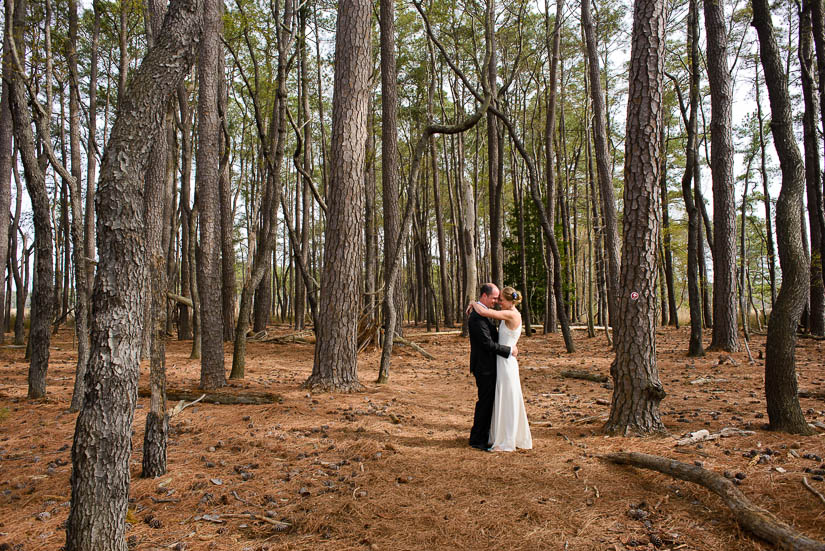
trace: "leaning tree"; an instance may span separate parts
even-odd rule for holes
[[[809,263],[804,250],[800,231],[802,198],[805,183],[803,162],[793,130],[791,104],[781,56],[772,25],[770,8],[767,0],[753,0],[753,25],[758,33],[761,61],[764,69],[772,116],[771,128],[782,176],[781,187],[776,206],[776,227],[778,251],[782,273],[782,284],[768,322],[765,365],[765,390],[770,429],[809,435],[812,431],[805,419],[798,400],[795,361],[796,331],[809,291]]]
[[[144,175],[155,136],[162,128],[168,102],[193,63],[202,25],[202,0],[172,0],[161,30],[140,66],[132,76],[119,103],[118,112],[103,157],[96,201],[99,261],[92,302],[91,346],[84,403],[77,420],[72,450],[71,508],[67,524],[67,551],[107,550],[126,551],[125,524],[129,490],[132,425],[136,401],[146,296],[144,286],[147,268],[144,223]]]

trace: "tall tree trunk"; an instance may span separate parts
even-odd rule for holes
[[[242,289],[233,350],[233,361],[230,379],[242,379],[245,374],[245,361],[246,343],[253,292],[259,285],[268,272],[277,237],[275,223],[277,219],[277,209],[281,202],[282,181],[280,173],[284,155],[286,138],[287,64],[288,51],[296,32],[294,4],[291,0],[287,0],[283,8],[283,17],[275,9],[273,15],[277,19],[281,19],[281,32],[278,39],[277,90],[276,96],[272,109],[269,138],[263,133],[263,124],[256,107],[256,123],[265,166],[266,194],[270,194],[271,200],[267,204],[269,210],[261,213],[264,229],[251,263],[251,272],[247,278]]]
[[[307,62],[306,29],[309,12],[308,6],[304,5],[299,11],[298,41],[300,72],[299,125],[303,125],[303,169],[307,174],[311,174],[312,168],[311,156],[312,152],[312,126],[308,123],[311,117],[309,99],[310,92],[308,66]],[[301,187],[301,227],[295,229],[300,232],[300,261],[305,267],[308,260],[309,246],[310,210],[312,199],[309,179],[300,175],[299,180]],[[305,326],[305,315],[308,289],[304,284],[302,278],[296,278],[294,328],[301,331]],[[373,227],[375,223],[367,219],[367,262],[368,272],[373,269],[375,260],[373,253],[376,248],[370,238],[377,240]],[[371,197],[367,197],[367,205],[368,213],[371,205],[374,214],[375,193]],[[375,151],[373,146],[372,155],[368,160],[372,164],[372,177],[374,178]],[[370,290],[374,292],[375,279],[373,274],[368,273],[367,280],[374,287]],[[367,193],[372,193],[372,187],[368,187]],[[370,295],[373,301],[374,295]]]
[[[94,21],[92,33],[90,67],[89,88],[87,156],[87,168],[84,231],[84,263],[87,273],[86,279],[89,295],[87,303],[90,307],[91,294],[95,271],[95,263],[91,261],[95,258],[95,191],[97,164],[97,107],[98,59],[99,39],[101,24],[101,12],[98,8],[97,2],[93,2]],[[91,309],[87,308],[87,317]]]
[[[137,397],[140,351],[143,328],[143,284],[147,268],[144,238],[144,214],[143,179],[151,146],[161,128],[167,105],[176,87],[192,65],[200,32],[201,12],[199,1],[173,0],[159,36],[131,80],[131,85],[122,94],[117,116],[104,153],[96,202],[98,220],[99,262],[93,300],[90,361],[87,374],[87,390],[83,408],[78,416],[72,451],[72,497],[67,529],[66,551],[86,551],[96,549],[126,551],[125,524],[129,491],[129,461],[131,454],[132,425]]]
[[[825,335],[825,288],[823,284],[822,257],[821,253],[823,233],[825,222],[823,218],[822,191],[822,182],[817,127],[817,106],[814,96],[815,92],[812,35],[812,2],[808,0],[803,5],[803,9],[800,15],[800,28],[799,57],[802,70],[802,85],[805,110],[803,117],[804,139],[805,175],[811,243],[810,266],[810,279],[809,322],[810,332],[814,335],[821,336]]]
[[[688,20],[687,47],[690,63],[689,114],[685,122],[687,137],[685,156],[685,170],[681,180],[682,193],[688,218],[687,269],[687,280],[691,329],[689,341],[688,356],[699,357],[704,355],[702,338],[703,326],[701,291],[699,285],[699,246],[701,239],[699,212],[694,202],[694,196],[692,188],[693,176],[697,173],[695,169],[698,152],[698,106],[700,79],[698,49],[698,0],[690,0]]]
[[[163,236],[164,224],[168,218],[168,207],[165,200],[167,196],[167,158],[169,151],[168,132],[171,121],[171,102],[167,102],[168,106],[163,118],[163,123],[152,144],[145,178],[144,201],[145,240],[149,269],[146,273],[148,279],[149,297],[149,315],[144,322],[150,336],[150,386],[151,390],[150,409],[146,416],[142,460],[142,478],[152,478],[166,474],[167,446],[169,419],[166,409],[166,334],[165,329],[167,278],[166,252],[163,247]],[[152,0],[148,5],[147,46],[151,48],[160,31],[166,10],[166,0]]]
[[[13,77],[14,68],[8,54],[10,50],[10,35],[7,24],[3,39],[2,78],[2,98],[0,98],[0,267],[0,271],[9,265],[9,228],[11,220],[8,218],[11,204],[11,191],[12,161],[14,157],[12,147],[13,127],[12,114],[10,108],[11,81]],[[4,342],[5,336],[5,329],[9,322],[4,313],[0,315],[0,344]],[[10,21],[10,2],[5,2],[5,21]],[[6,300],[4,288],[0,293],[0,304],[5,304]],[[16,235],[11,237],[16,239]]]
[[[739,349],[737,321],[736,274],[736,213],[734,196],[732,118],[733,86],[727,60],[727,39],[728,33],[724,11],[724,5],[720,2],[704,1],[704,8],[708,53],[706,61],[710,87],[712,116],[710,129],[711,143],[711,163],[713,198],[713,231],[714,235],[713,254],[713,325],[711,349],[734,352]]]
[[[552,40],[549,27],[549,3],[545,3],[545,38],[547,42],[547,49],[551,56],[545,132],[545,157],[546,203],[548,222],[551,227],[555,229],[556,181],[555,183],[556,170],[554,160],[555,144],[557,71],[560,58],[560,33],[564,0],[557,0]],[[555,332],[557,323],[557,308],[563,308],[562,304],[556,305],[552,288],[555,275],[553,271],[554,265],[550,256],[546,255],[547,268],[547,292],[544,325],[544,333]]]
[[[178,123],[181,136],[180,199],[181,211],[181,266],[180,270],[181,292],[182,296],[189,298],[195,297],[191,292],[191,281],[193,281],[193,266],[190,262],[189,250],[190,246],[190,227],[193,223],[192,208],[190,204],[191,186],[191,172],[193,149],[192,133],[193,113],[189,106],[189,95],[186,85],[182,81],[177,90],[177,97],[180,114]],[[189,308],[186,304],[181,302],[178,306],[178,336],[179,340],[193,339]]]
[[[364,0],[342,0],[339,4],[336,35],[330,183],[327,190],[328,210],[320,303],[320,310],[323,314],[319,321],[313,372],[304,385],[308,387],[352,391],[362,388],[357,376],[357,327],[360,299],[359,273],[360,236],[364,212],[363,176],[369,102],[370,44],[370,29],[371,3]]]
[[[605,103],[601,83],[597,42],[594,31],[589,0],[582,0],[581,8],[583,29],[586,38],[590,77],[590,89],[593,107],[593,136],[597,166],[599,187],[604,224],[605,246],[607,255],[608,281],[608,307],[610,324],[615,327],[620,321],[616,316],[616,307],[619,290],[618,284],[620,271],[619,258],[619,236],[612,176],[610,170],[607,136]]]
[[[772,214],[771,197],[769,187],[769,178],[767,166],[766,141],[764,137],[765,122],[763,116],[760,98],[759,65],[755,63],[755,81],[754,85],[757,115],[760,151],[760,171],[763,187],[763,197],[765,212],[765,216],[767,248],[767,259],[770,282],[771,302],[772,308],[776,300],[776,271],[775,267],[776,259]]]
[[[382,197],[382,208],[384,232],[384,275],[389,273],[391,260],[395,255],[396,249],[402,247],[399,237],[400,229],[400,206],[399,165],[397,118],[398,107],[395,41],[394,0],[380,0],[379,24],[380,28],[381,113]],[[397,312],[401,312],[403,301],[401,282],[399,277],[392,295],[395,301],[394,308]],[[402,335],[403,315],[397,317],[396,323],[393,329],[397,334]],[[387,293],[385,292],[383,311],[385,320],[389,317],[389,306],[386,302]]]
[[[655,318],[655,291],[658,233],[659,156],[665,153],[660,150],[660,129],[662,122],[665,37],[665,3],[661,0],[638,0],[634,5],[632,44],[629,78],[624,203],[624,230],[620,284],[622,294],[617,302],[618,316],[622,320],[615,332],[616,357],[610,368],[614,386],[610,415],[604,430],[609,433],[625,434],[632,432],[643,434],[666,430],[659,415],[659,403],[665,396],[656,365]]]
[[[430,137],[429,149],[430,153],[433,195],[438,244],[439,262],[439,277],[445,327],[453,327],[453,305],[449,283],[446,238],[443,220],[438,160],[438,149],[434,137]],[[427,106],[429,123],[432,124],[433,118],[433,100],[436,88],[435,57],[432,48],[432,43],[428,38],[428,48],[431,66],[430,75],[430,85],[428,91],[428,101]]]
[[[28,397],[41,399],[46,393],[46,376],[50,352],[50,328],[54,313],[53,295],[54,291],[53,240],[50,212],[50,200],[47,191],[44,170],[37,155],[32,127],[32,118],[29,110],[23,75],[16,71],[10,85],[10,102],[16,143],[22,159],[26,186],[31,199],[35,232],[35,271],[37,276],[32,287],[30,337],[31,351],[28,378]],[[23,39],[27,6],[26,0],[17,0],[13,16],[13,34],[11,38],[16,44],[17,56],[21,63],[24,58]],[[48,140],[50,136],[46,135],[40,138]],[[43,129],[44,125],[40,123],[37,128]]]
[[[489,219],[490,229],[489,241],[490,253],[490,265],[491,271],[490,280],[500,286],[503,286],[503,262],[504,253],[502,243],[502,196],[503,184],[500,173],[500,169],[502,161],[502,152],[499,146],[499,132],[496,116],[487,116],[487,144]],[[497,88],[497,48],[495,32],[495,0],[486,0],[487,17],[494,23],[486,28],[485,37],[490,49],[492,56],[487,69],[487,81],[493,93],[493,105],[497,102],[496,92]]]
[[[197,271],[201,316],[201,363],[200,386],[204,389],[214,389],[226,385],[223,344],[223,323],[221,293],[220,183],[219,164],[220,159],[219,142],[220,127],[218,101],[219,95],[219,82],[223,76],[219,71],[223,48],[221,44],[221,3],[217,0],[204,0],[204,18],[198,63],[199,94],[198,99],[198,145],[196,153],[196,183],[200,217],[199,222],[199,254]]]
[[[16,187],[16,203],[14,216],[11,229],[12,237],[10,241],[10,263],[12,276],[15,284],[15,304],[16,312],[15,316],[13,344],[22,346],[25,342],[25,330],[24,323],[28,284],[28,253],[25,236],[23,234],[22,250],[23,260],[18,264],[17,238],[21,216],[23,187],[16,161],[16,154],[12,154],[13,173]],[[25,277],[20,273],[25,270]]]
[[[218,57],[218,111],[220,128],[218,146],[218,151],[220,155],[219,172],[221,269],[221,300],[223,340],[230,341],[234,340],[235,318],[235,299],[236,295],[235,256],[233,239],[234,225],[232,202],[232,195],[229,159],[231,146],[226,118],[227,93],[224,72],[225,66],[222,48]],[[221,19],[223,16],[223,1],[218,4]]]
[[[768,0],[753,0],[753,24],[759,37],[760,53],[771,106],[771,129],[782,173],[782,183],[776,207],[778,249],[783,278],[782,285],[769,320],[766,344],[765,379],[766,399],[771,429],[807,435],[813,432],[807,423],[799,405],[795,363],[796,330],[809,288],[809,266],[802,247],[800,228],[802,197],[804,189],[803,162],[793,134],[791,104],[787,88],[786,76],[783,71],[778,47],[775,39]]]
[[[84,221],[82,209],[81,178],[80,132],[79,109],[80,99],[77,66],[77,4],[75,0],[69,0],[69,35],[67,56],[71,73],[70,90],[70,134],[72,179],[67,182],[70,193],[72,215],[71,219],[72,259],[74,264],[75,288],[75,326],[77,341],[77,359],[75,381],[70,411],[79,411],[83,404],[85,375],[89,357],[89,285],[86,255],[86,241],[84,233]],[[89,144],[93,143],[94,136],[90,133]],[[94,158],[94,151],[89,149],[88,155]]]

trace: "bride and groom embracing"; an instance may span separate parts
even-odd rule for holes
[[[521,315],[516,308],[522,299],[522,294],[509,286],[500,291],[495,284],[487,283],[481,286],[479,301],[470,303],[468,323],[471,347],[470,356],[470,370],[476,380],[478,395],[469,442],[471,447],[485,451],[513,451],[518,448],[532,449],[532,441],[521,388],[517,358],[518,348],[516,344],[521,333]],[[501,322],[497,327],[493,320]]]

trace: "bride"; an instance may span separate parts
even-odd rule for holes
[[[490,435],[492,451],[513,451],[517,448],[524,449],[532,449],[532,440],[525,409],[519,375],[518,361],[512,355],[506,358],[497,357],[497,377]],[[472,307],[479,315],[504,322],[499,327],[499,344],[513,347],[521,335],[521,313],[515,308],[522,302],[522,294],[508,286],[501,290],[499,297],[500,310],[492,310],[477,302],[472,302]]]

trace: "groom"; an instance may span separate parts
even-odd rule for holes
[[[489,452],[489,439],[496,384],[497,355],[508,358],[512,348],[498,344],[498,330],[491,320],[478,314],[471,309],[468,320],[468,326],[471,346],[470,357],[470,371],[474,375],[478,391],[478,399],[475,405],[474,418],[469,441],[471,447]],[[490,309],[498,307],[499,290],[494,283],[486,283],[481,286],[478,302]],[[517,356],[518,349],[515,345],[512,350],[513,356]]]

